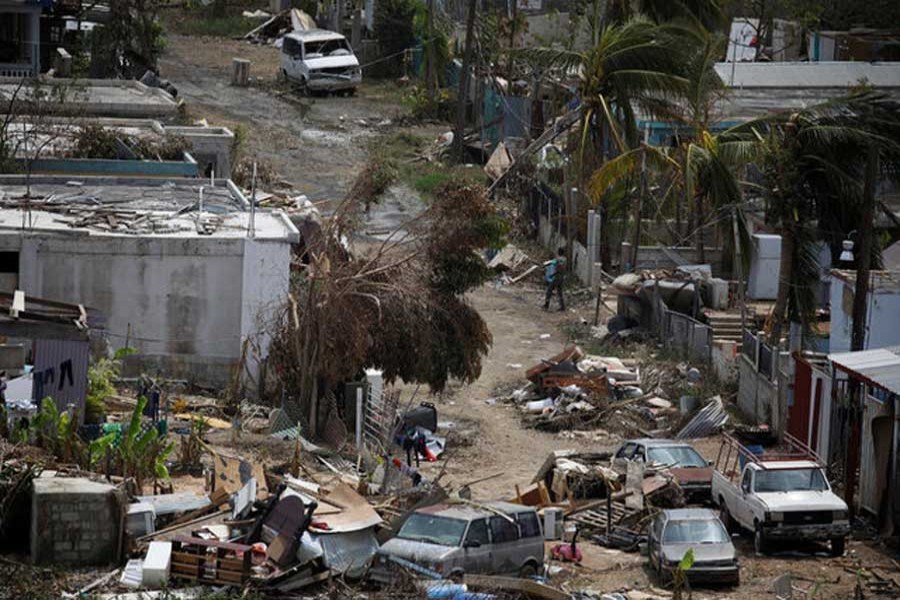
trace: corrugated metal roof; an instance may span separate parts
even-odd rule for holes
[[[858,377],[871,385],[885,389],[895,394],[900,394],[900,346],[853,352],[829,354],[828,358],[837,368]]]

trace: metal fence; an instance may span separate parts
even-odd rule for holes
[[[744,328],[742,339],[742,353],[752,364],[755,370],[764,376],[770,381],[776,381],[778,372],[778,360],[779,352],[777,348],[774,348],[766,344],[761,337]]]
[[[652,302],[651,327],[666,349],[675,350],[696,359],[712,362],[713,331],[711,327],[700,322],[687,315],[669,309],[659,295],[658,291],[654,289]]]
[[[372,386],[367,386],[367,397],[364,406],[362,433],[362,442],[364,446],[371,454],[384,455],[391,442],[390,438],[397,413],[399,398],[399,392],[391,391],[375,392]]]

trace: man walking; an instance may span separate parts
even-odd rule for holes
[[[567,261],[564,248],[558,248],[557,257],[544,263],[545,269],[545,281],[547,285],[546,293],[545,297],[544,310],[549,310],[550,300],[554,290],[558,293],[559,303],[559,311],[565,311],[565,305],[563,291],[563,285],[567,268]]]

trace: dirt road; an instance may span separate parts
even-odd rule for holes
[[[270,161],[278,173],[314,201],[340,198],[366,159],[370,142],[393,128],[393,123],[407,111],[398,103],[399,91],[392,83],[363,85],[355,97],[323,97],[301,98],[285,86],[278,87],[275,80],[280,50],[269,46],[258,46],[234,40],[197,38],[171,35],[160,64],[162,75],[174,82],[186,103],[191,119],[205,118],[211,123],[243,131],[246,136],[245,155]],[[245,88],[230,86],[232,56],[251,59],[252,86]]]
[[[355,98],[330,97],[299,100],[272,85],[279,55],[277,50],[228,40],[211,42],[171,35],[162,64],[163,75],[173,81],[188,104],[189,115],[246,132],[247,154],[269,160],[280,174],[315,201],[340,199],[366,159],[371,142],[398,129],[394,121],[405,112],[394,84],[366,84]],[[494,341],[479,380],[469,386],[454,386],[439,398],[419,397],[437,402],[441,421],[453,423],[457,432],[446,456],[446,481],[454,486],[497,473],[501,475],[472,486],[474,497],[485,500],[511,497],[517,485],[527,486],[545,457],[556,448],[597,449],[618,443],[614,432],[601,442],[573,440],[524,428],[514,407],[490,402],[500,390],[507,391],[522,384],[524,369],[558,352],[567,341],[562,324],[579,318],[579,314],[542,311],[542,290],[523,285],[497,289],[489,285],[471,295],[470,300],[488,322]],[[738,600],[772,597],[771,586],[777,576],[790,572],[801,578],[794,583],[806,589],[819,584],[818,599],[850,599],[856,578],[844,569],[857,559],[866,565],[890,566],[890,558],[870,543],[850,541],[846,558],[829,558],[820,547],[791,549],[775,557],[755,557],[749,538],[734,538],[743,563],[741,588],[696,592],[694,598],[727,598]],[[567,568],[567,588],[607,592],[619,589],[652,589],[653,581],[644,557],[586,544],[584,566]],[[396,224],[420,205],[417,194],[409,188],[401,187],[374,213],[367,228],[378,229]],[[251,76],[262,78],[247,89],[229,86],[231,57],[244,57],[252,60]],[[445,465],[443,461],[424,467],[426,476],[434,476]],[[715,440],[697,445],[710,458]],[[592,312],[584,306],[585,318]]]
[[[488,324],[494,338],[492,347],[483,365],[481,377],[472,385],[455,388],[438,401],[441,418],[456,421],[464,428],[469,424],[475,424],[478,433],[470,437],[474,445],[449,452],[448,479],[455,484],[461,484],[495,473],[503,473],[498,477],[472,486],[473,494],[479,498],[492,499],[507,498],[515,495],[515,485],[527,486],[548,454],[556,449],[597,447],[583,442],[562,439],[555,434],[522,428],[519,412],[509,405],[488,403],[501,391],[523,385],[525,369],[561,351],[567,342],[559,327],[567,320],[575,317],[572,312],[542,311],[543,289],[517,287],[496,289],[487,285],[471,296],[471,301]]]

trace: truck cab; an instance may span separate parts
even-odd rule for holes
[[[713,501],[719,506],[722,520],[726,527],[742,529],[753,532],[755,550],[760,553],[766,553],[773,542],[779,540],[803,540],[830,541],[833,556],[842,556],[850,529],[847,504],[833,492],[818,457],[804,446],[797,452],[786,454],[771,453],[759,455],[750,452],[730,436],[725,436],[712,480]],[[801,443],[786,434],[788,444],[795,447]]]

